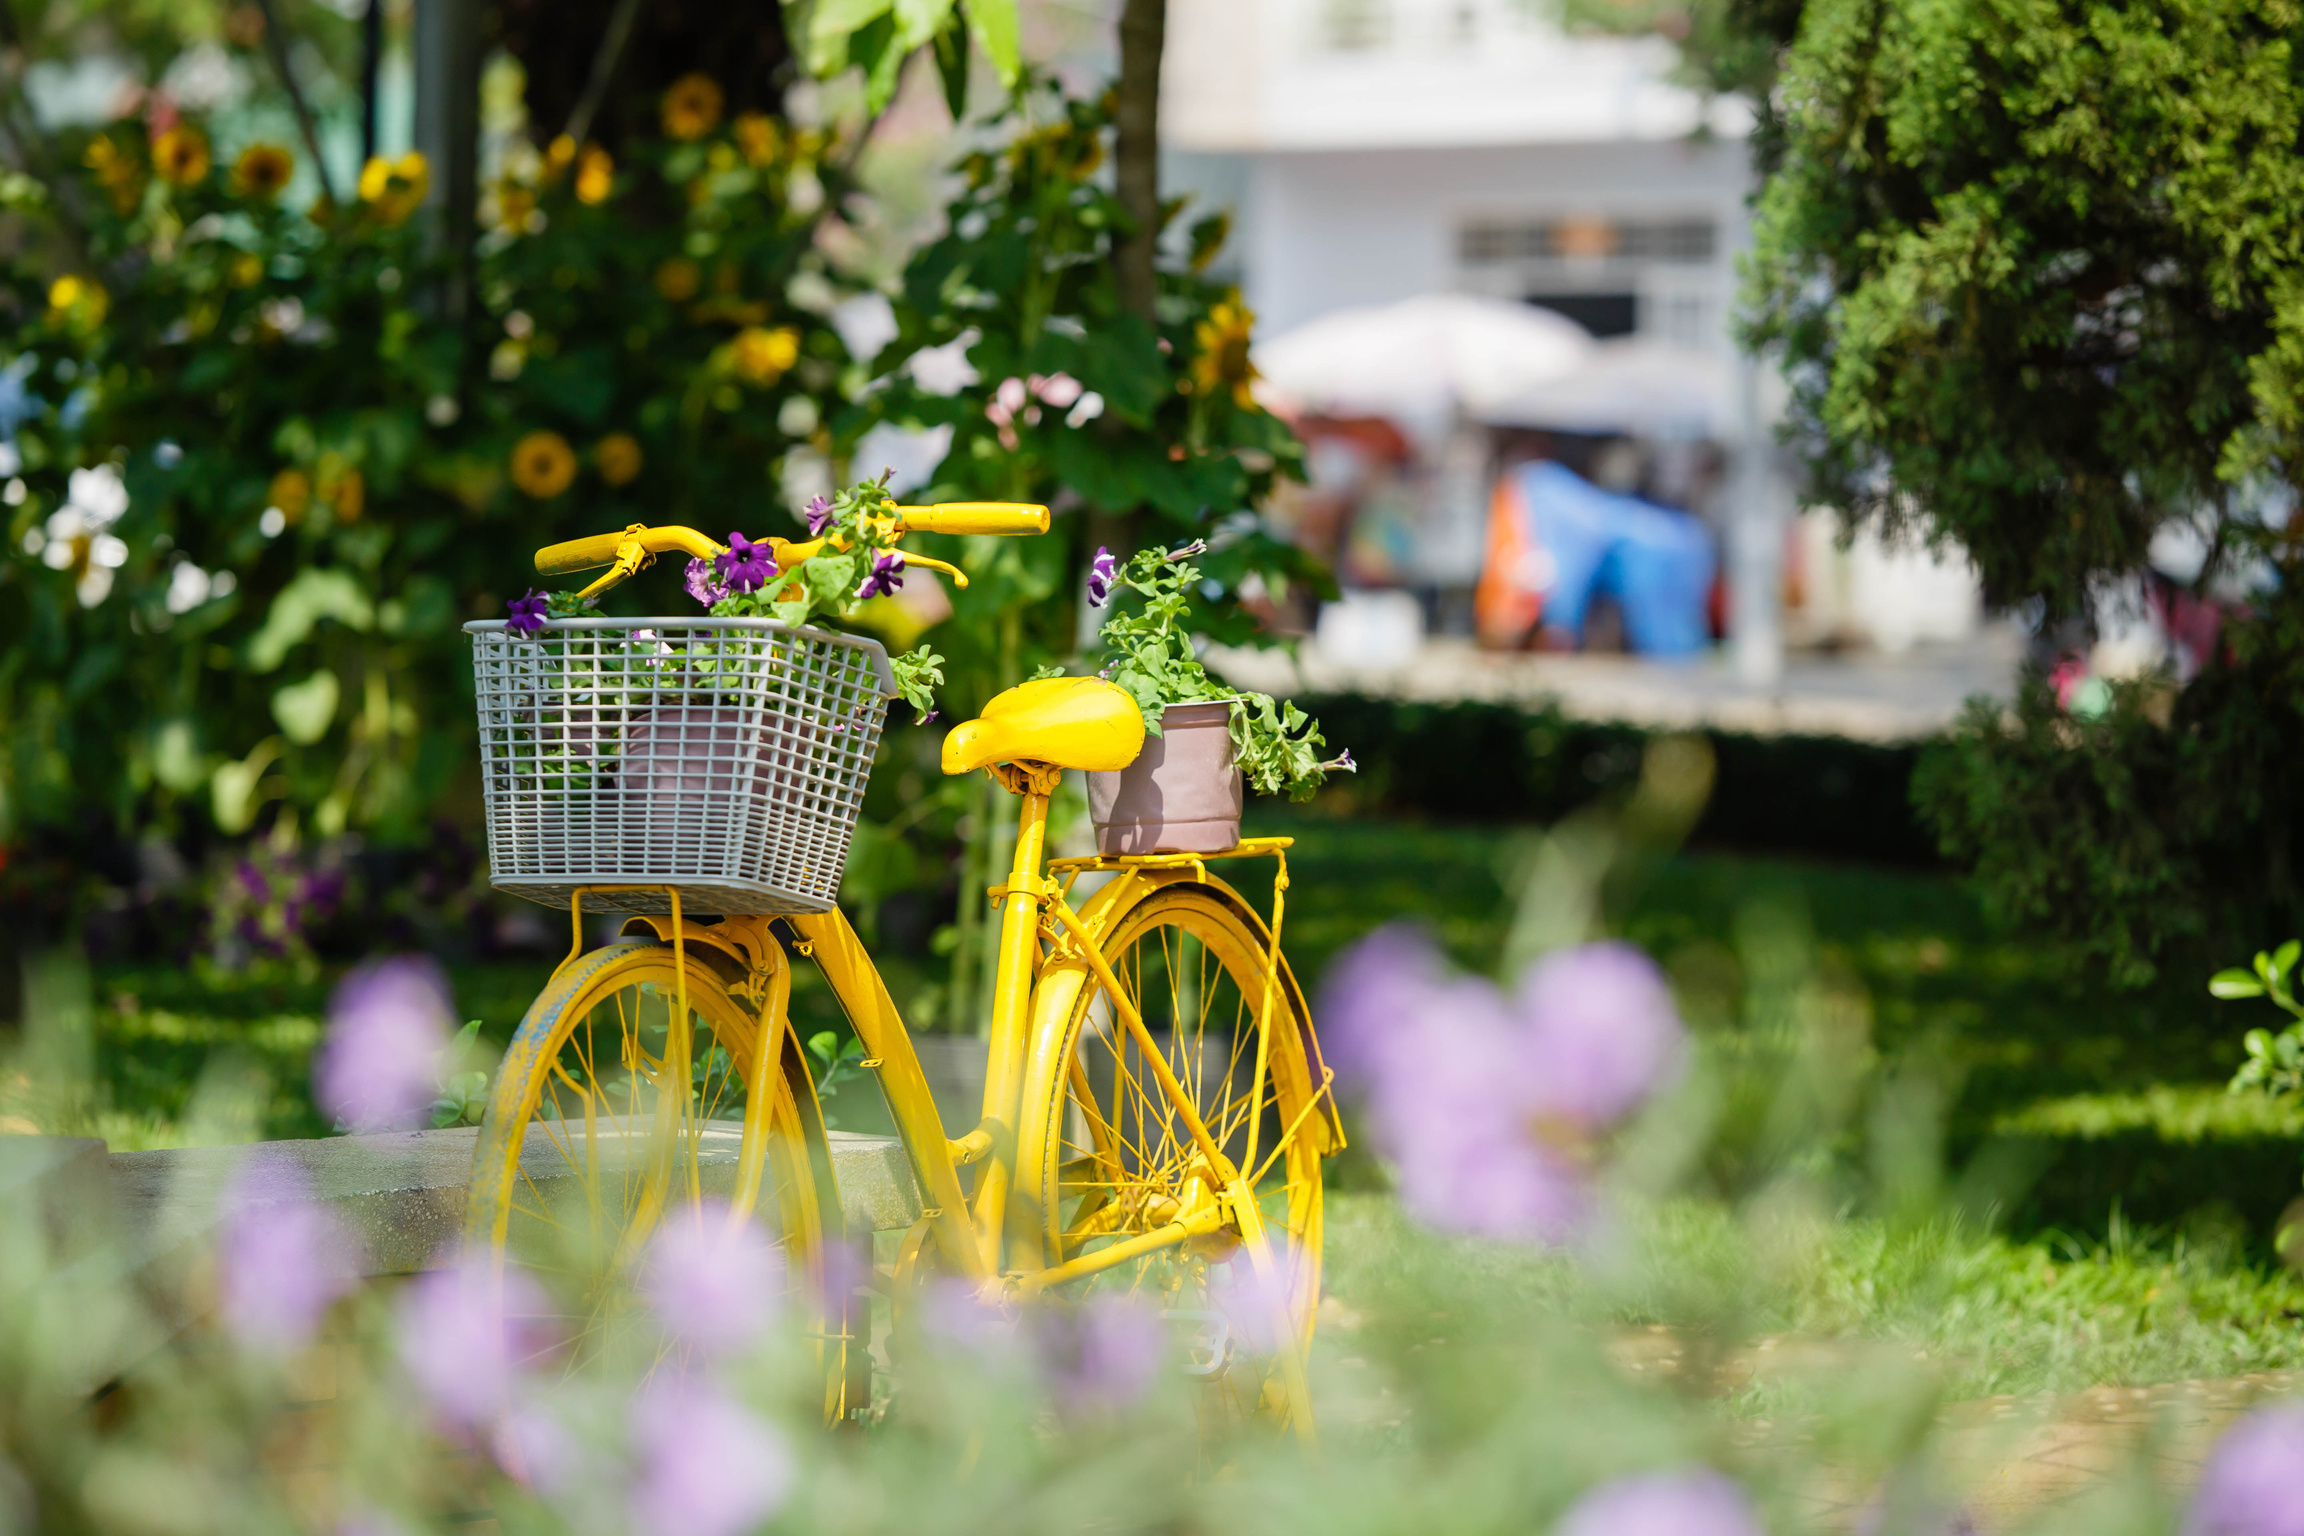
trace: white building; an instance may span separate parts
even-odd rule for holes
[[[1637,332],[1688,345],[1727,347],[1736,253],[1745,243],[1749,113],[1738,101],[1706,100],[1668,81],[1674,53],[1662,40],[1567,36],[1537,0],[1170,0],[1163,88],[1164,187],[1235,207],[1238,223],[1230,260],[1267,336],[1338,308],[1451,290],[1535,300],[1561,310],[1602,336]]]

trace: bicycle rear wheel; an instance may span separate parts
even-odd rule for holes
[[[1152,894],[1116,920],[1099,945],[1181,1091],[1174,1099],[1159,1082],[1138,1039],[1123,1026],[1102,986],[1081,962],[1042,981],[1072,988],[1056,1038],[1033,1051],[1019,1133],[1018,1181],[1048,1266],[1073,1261],[1212,1210],[1226,1200],[1232,1175],[1246,1179],[1274,1267],[1266,1270],[1237,1216],[1207,1233],[1059,1287],[1055,1298],[1126,1294],[1152,1301],[1196,1336],[1192,1369],[1200,1379],[1203,1435],[1212,1443],[1250,1416],[1309,1426],[1300,1373],[1321,1289],[1321,1160],[1330,1143],[1321,1080],[1309,1057],[1310,1018],[1284,965],[1275,975],[1264,928],[1227,890],[1182,884]],[[1229,1167],[1211,1168],[1184,1120],[1187,1104],[1207,1128]]]
[[[783,1016],[783,988],[753,986],[738,963],[709,944],[688,943],[684,974],[672,946],[647,938],[611,943],[564,966],[530,1008],[504,1058],[480,1127],[466,1215],[467,1245],[519,1263],[542,1281],[555,1312],[546,1321],[574,1364],[625,1309],[647,1241],[663,1224],[718,1198],[766,1227],[785,1255],[789,1303],[822,1324],[829,1416],[842,1412],[844,1297],[822,1314],[827,1245],[841,1238],[840,1210],[811,1077]],[[677,1007],[684,978],[687,1008]]]

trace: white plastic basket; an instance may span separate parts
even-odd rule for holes
[[[529,638],[496,621],[470,623],[492,885],[534,901],[564,909],[578,886],[653,885],[679,889],[684,911],[701,914],[821,912],[835,902],[894,680],[884,649],[871,641],[762,619],[554,619]],[[670,907],[661,890],[587,893],[585,909],[662,914]]]

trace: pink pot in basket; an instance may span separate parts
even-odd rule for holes
[[[1162,716],[1163,735],[1146,737],[1141,754],[1125,770],[1088,774],[1088,797],[1100,853],[1107,855],[1224,851],[1239,843],[1244,788],[1228,729],[1231,705],[1219,702],[1167,705]]]

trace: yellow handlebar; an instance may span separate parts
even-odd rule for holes
[[[626,544],[635,543],[650,555],[667,555],[682,549],[702,561],[727,552],[728,546],[708,538],[691,528],[627,528],[621,533],[597,533],[587,539],[571,539],[565,544],[549,544],[536,552],[536,570],[547,576],[563,576],[572,571],[587,571],[598,565],[613,565]]]
[[[1048,507],[1032,504],[981,502],[977,503],[949,503],[934,507],[898,506],[895,511],[905,531],[951,534],[1015,536],[1046,533],[1051,523]]]
[[[682,552],[708,561],[726,552],[726,546],[695,530],[681,526],[648,527],[636,524],[619,533],[597,535],[552,545],[537,551],[533,561],[539,574],[557,575],[605,566],[613,568],[585,588],[579,596],[593,597],[632,575],[657,554]],[[1045,505],[984,502],[946,504],[935,507],[895,507],[897,531],[1012,536],[1046,533],[1051,517]],[[785,571],[816,552],[822,541],[796,543],[775,537],[767,540],[779,571]],[[914,563],[949,572],[962,587],[966,576],[943,562],[913,556]]]

